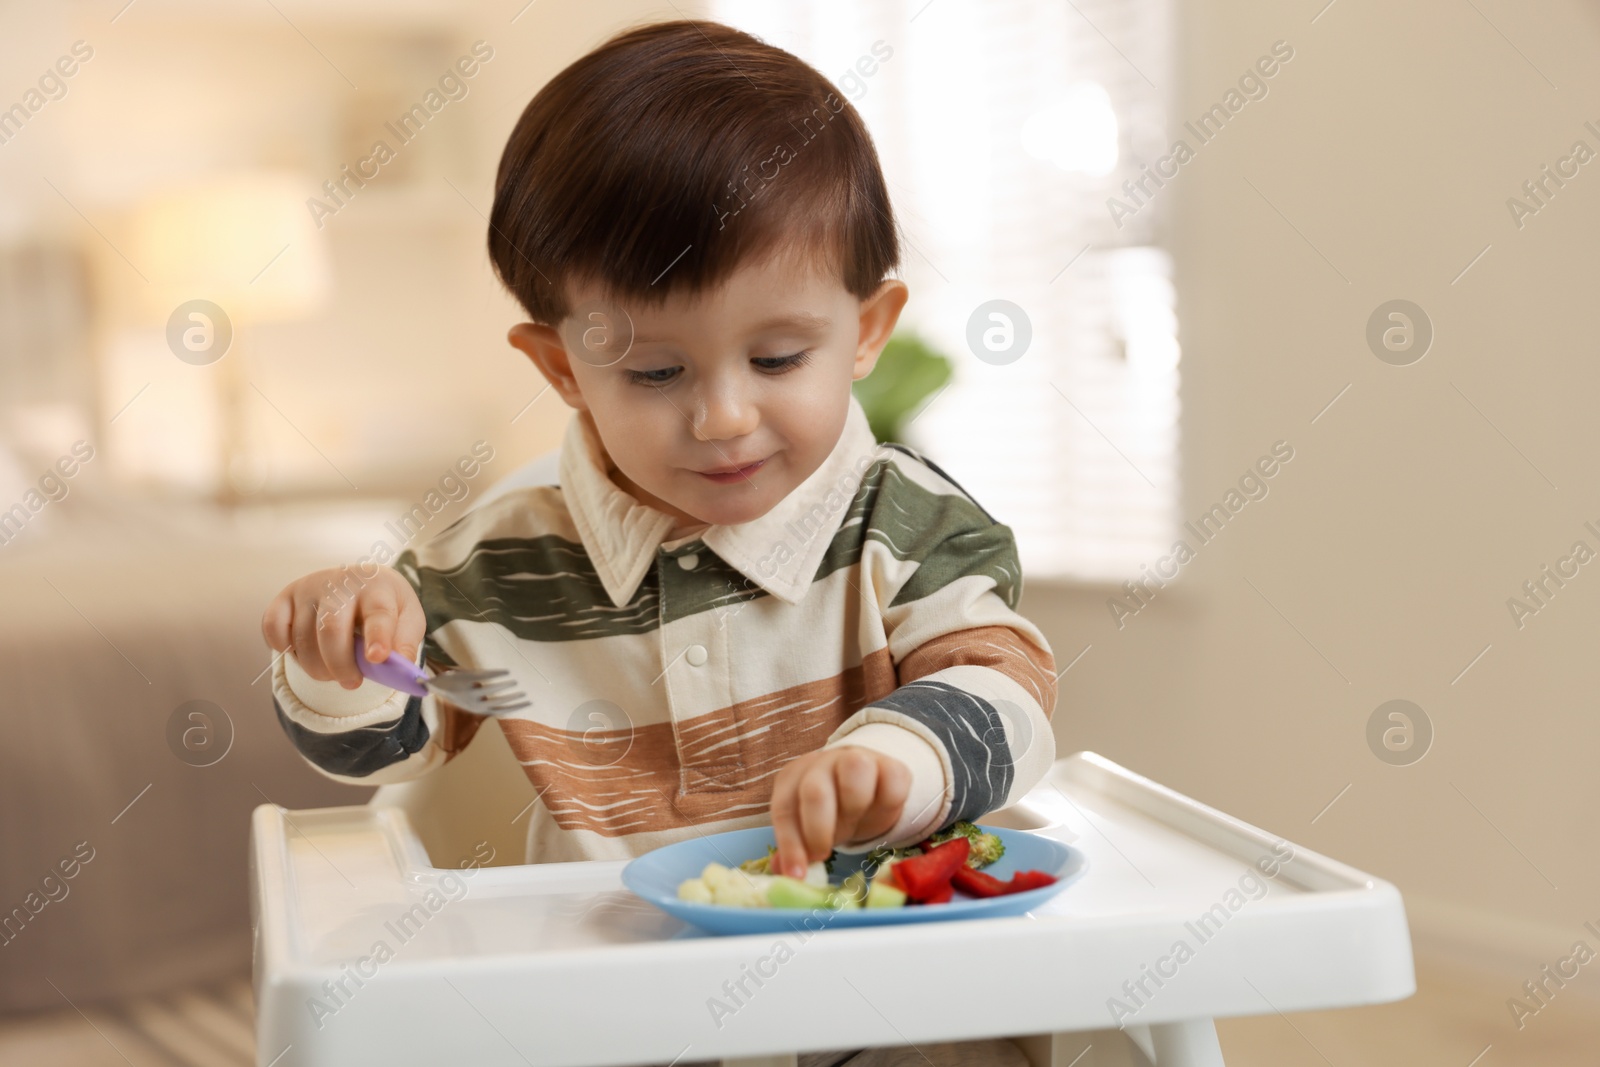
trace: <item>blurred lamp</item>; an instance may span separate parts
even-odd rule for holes
[[[214,374],[213,395],[219,409],[219,489],[221,498],[232,502],[256,465],[246,431],[247,360],[240,339],[252,326],[310,318],[325,306],[331,294],[331,270],[326,243],[304,206],[307,179],[295,174],[252,172],[218,177],[198,185],[168,189],[140,204],[132,222],[131,257],[150,281],[140,292],[139,317],[162,326],[174,355],[200,373]]]

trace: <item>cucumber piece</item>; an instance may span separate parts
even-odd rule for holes
[[[905,893],[880,878],[872,881],[867,891],[864,906],[870,908],[902,907],[906,904],[907,897]]]
[[[794,908],[808,910],[833,908],[834,893],[829,889],[817,887],[786,876],[775,876],[767,888],[767,899],[769,906],[777,908]]]
[[[837,891],[851,903],[847,905],[862,906],[865,902],[868,887],[866,874],[862,871],[858,871],[844,878]]]
[[[829,893],[829,907],[837,911],[858,910],[863,907],[863,902],[841,888],[832,889]]]

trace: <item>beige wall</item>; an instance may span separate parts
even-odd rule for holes
[[[1325,11],[1214,0],[1183,6],[1177,112],[1196,117],[1280,38],[1296,56],[1162,192],[1174,210],[1183,357],[1185,513],[1194,518],[1280,439],[1296,456],[1165,591],[1119,631],[1105,605],[1110,591],[1029,584],[1024,608],[1046,628],[1062,664],[1093,645],[1064,679],[1056,727],[1061,752],[1089,748],[1282,835],[1397,881],[1409,893],[1543,925],[1553,944],[1600,911],[1595,835],[1600,561],[1590,565],[1519,631],[1505,600],[1580,537],[1600,551],[1600,496],[1588,485],[1598,367],[1592,351],[1593,237],[1600,219],[1600,162],[1592,163],[1519,231],[1504,206],[1522,183],[1600,125],[1599,16],[1573,1],[1529,10],[1501,2],[1401,4],[1339,0]],[[253,339],[267,391],[284,393],[303,432],[371,487],[412,495],[478,435],[495,443],[506,469],[557,444],[568,411],[549,393],[514,424],[509,421],[543,383],[502,341],[515,310],[490,276],[481,239],[499,150],[523,103],[561,65],[626,22],[674,14],[672,4],[539,4],[513,25],[511,4],[373,6],[282,4],[295,23],[363,81],[377,69],[371,27],[456,48],[484,36],[497,54],[418,164],[425,183],[366,193],[328,225],[341,296],[322,319],[261,329]],[[29,226],[78,236],[96,259],[103,308],[126,268],[38,179],[49,176],[111,236],[128,205],[162,178],[232,162],[331,170],[352,132],[330,124],[327,102],[345,99],[342,82],[269,7],[214,19],[198,45],[182,30],[215,8],[147,0],[110,25],[101,5],[70,5],[35,17],[0,48],[11,70],[39,69],[77,35],[91,38],[98,56],[0,157],[6,232]],[[1365,322],[1376,305],[1398,297],[1419,302],[1437,327],[1431,352],[1412,367],[1387,366],[1366,349]],[[1368,715],[1393,697],[1416,701],[1437,730],[1431,753],[1411,767],[1382,764],[1364,740]],[[124,418],[133,430],[183,416],[154,391]],[[304,438],[280,427],[275,448],[316,467]],[[218,96],[185,90],[196,63]],[[381,365],[352,366],[350,352],[382,353]]]
[[[552,390],[523,412],[546,383],[503,339],[519,312],[490,272],[483,236],[500,149],[527,100],[560,67],[627,23],[674,16],[671,4],[630,2],[534,6],[513,22],[519,6],[500,3],[371,5],[350,0],[327,4],[222,5],[156,0],[140,3],[112,22],[101,4],[80,3],[9,16],[0,56],[15,75],[0,90],[6,106],[78,38],[95,50],[70,80],[65,97],[47,104],[0,153],[0,243],[64,242],[80,246],[90,264],[98,410],[90,413],[116,469],[154,448],[180,465],[206,446],[194,411],[222,364],[196,370],[173,359],[142,301],[149,289],[132,230],[141,203],[170,189],[231,172],[269,170],[297,175],[310,195],[380,138],[398,144],[383,128],[479,38],[495,49],[460,100],[452,102],[321,230],[334,281],[323,309],[300,321],[239,324],[235,353],[248,361],[247,417],[268,465],[261,482],[279,492],[385,493],[413,500],[479,437],[496,446],[495,474],[557,446],[569,412]],[[106,423],[145,382],[151,386],[112,426]],[[144,478],[138,491],[162,491],[160,483]]]
[[[1590,58],[1600,44],[1600,17],[1572,2],[1543,10],[1537,23],[1508,5],[1478,7],[1560,88],[1555,90],[1470,6],[1338,1],[1318,18],[1233,1],[1183,6],[1176,112],[1196,118],[1281,38],[1296,54],[1171,184],[1183,347],[1185,518],[1196,518],[1280,439],[1296,454],[1225,530],[1119,631],[1105,603],[1113,591],[1030,584],[1025,609],[1046,628],[1062,666],[1093,645],[1063,680],[1056,732],[1061,753],[1091,748],[1232,813],[1400,884],[1420,932],[1459,936],[1477,922],[1496,946],[1566,948],[1582,920],[1600,915],[1600,859],[1593,848],[1597,786],[1600,558],[1517,630],[1504,602],[1582,537],[1599,553],[1600,497],[1584,480],[1600,367],[1589,351],[1593,235],[1600,220],[1600,158],[1517,230],[1504,201],[1581,136],[1599,153],[1600,91]],[[1381,363],[1365,345],[1366,320],[1379,304],[1401,297],[1422,305],[1436,327],[1430,352],[1410,367]],[[1436,732],[1429,754],[1409,767],[1384,764],[1367,747],[1367,721],[1379,704],[1401,697],[1422,707]],[[614,20],[540,24],[560,57],[645,9],[616,4]],[[498,151],[499,129],[486,129],[485,155]],[[1485,244],[1492,248],[1452,285]]]
[[[1596,67],[1600,16],[1581,5],[1443,4],[1393,4],[1340,0],[1312,23],[1318,4],[1283,7],[1217,0],[1185,7],[1179,113],[1197,117],[1279,38],[1293,44],[1295,57],[1159,195],[1173,196],[1184,384],[1184,467],[1188,518],[1217,501],[1253,460],[1281,438],[1296,456],[1147,609],[1116,629],[1101,594],[1030,586],[1024,607],[1047,627],[1063,665],[1087,643],[1094,646],[1064,678],[1057,723],[1061,751],[1091,748],[1250,821],[1399,883],[1421,928],[1442,914],[1429,898],[1480,911],[1455,931],[1538,922],[1522,946],[1565,950],[1600,909],[1600,856],[1596,850],[1600,561],[1588,565],[1519,631],[1505,601],[1581,538],[1600,552],[1600,495],[1595,492],[1594,238],[1600,223],[1600,162],[1590,163],[1518,231],[1505,200],[1581,138],[1600,151]],[[1368,314],[1394,297],[1416,301],[1436,325],[1432,350],[1410,367],[1380,363],[1363,340]],[[1367,717],[1394,697],[1416,702],[1436,729],[1432,750],[1413,766],[1386,766],[1367,748]]]

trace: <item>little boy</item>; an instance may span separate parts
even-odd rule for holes
[[[772,823],[781,871],[796,874],[830,852],[903,844],[1017,801],[1053,762],[1054,659],[1042,633],[1015,610],[1022,587],[1013,536],[931,461],[905,446],[876,443],[849,383],[870,373],[907,300],[893,215],[873,144],[858,115],[815,70],[789,54],[715,22],[669,22],[624,32],[562,71],[533,98],[512,133],[499,166],[487,244],[497,273],[530,316],[509,335],[575,411],[562,445],[559,485],[519,489],[484,504],[370,576],[336,568],[294,581],[266,609],[263,634],[280,657],[272,681],[279,721],[306,759],[330,777],[357,785],[399,782],[433,770],[459,753],[485,721],[432,697],[414,698],[362,678],[353,655],[356,632],[374,663],[395,650],[430,668],[505,668],[532,704],[496,721],[537,791],[525,861],[627,858],[688,837]],[[992,1043],[963,1044],[976,1057]]]

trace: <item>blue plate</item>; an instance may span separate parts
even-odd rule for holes
[[[1053,839],[1021,831],[982,826],[985,831],[998,835],[1006,847],[1003,857],[984,870],[1005,881],[1017,870],[1040,870],[1058,877],[1054,885],[993,898],[972,899],[958,893],[948,903],[840,911],[738,907],[682,901],[676,895],[680,882],[697,876],[712,861],[730,867],[764,855],[776,841],[770,825],[684,840],[635,858],[624,867],[621,881],[634,894],[685,922],[715,934],[746,934],[1020,915],[1032,910],[1083,874],[1088,865],[1085,853]],[[837,883],[861,867],[866,855],[838,855],[830,880]]]

